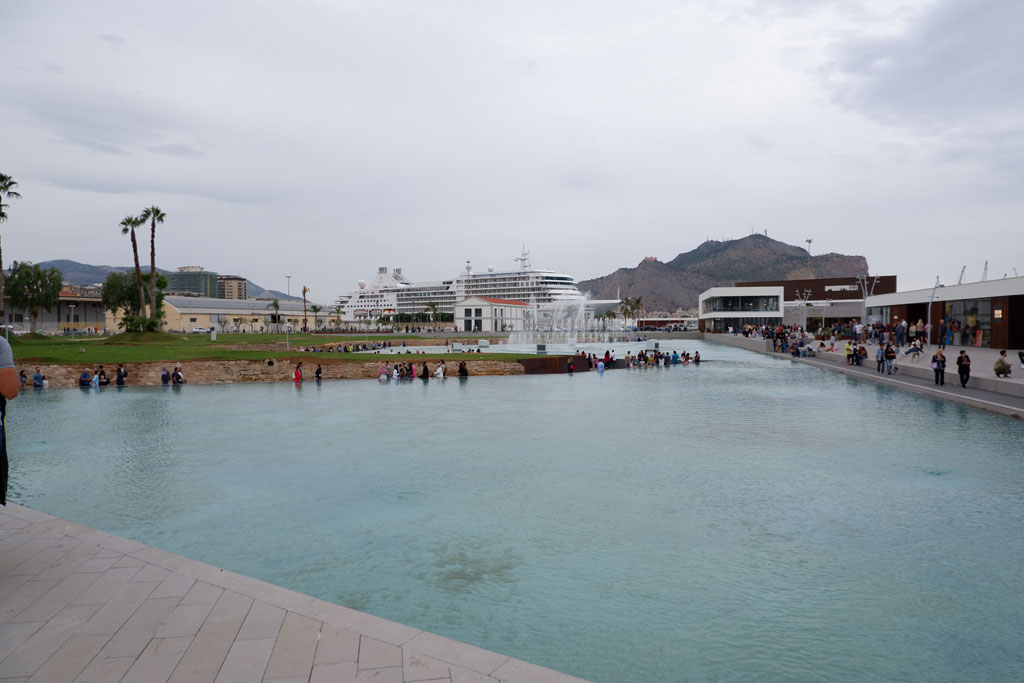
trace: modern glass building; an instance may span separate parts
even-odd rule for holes
[[[217,298],[219,293],[217,273],[203,270],[201,266],[182,266],[175,272],[165,273],[168,283],[165,291],[169,294],[181,294]]]
[[[940,323],[944,320],[951,333],[949,344],[1007,349],[1024,349],[1024,276],[956,285],[946,286],[939,284],[932,288],[872,296],[867,299],[868,320],[877,320],[895,323],[905,320],[912,322],[922,321],[931,325],[929,342],[936,343]]]
[[[745,325],[780,325],[783,317],[784,287],[780,286],[768,286],[766,287],[717,287],[706,290],[699,296],[699,319],[700,329],[705,332],[727,332],[729,327],[738,329]]]

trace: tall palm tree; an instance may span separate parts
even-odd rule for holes
[[[277,324],[278,328],[278,332],[280,332],[280,316],[279,318],[280,305],[279,300],[275,298],[271,303],[266,306],[267,309],[274,309],[274,319]]]
[[[336,317],[335,326],[336,330],[340,328],[341,324],[341,318],[343,307],[340,305],[335,305],[333,308]]]
[[[138,252],[136,233],[135,229],[143,224],[142,219],[134,216],[126,216],[120,223],[122,230],[122,234],[130,234],[131,242],[133,251],[135,276],[139,296],[140,316],[144,313],[146,301]]]
[[[309,306],[312,312],[314,317],[314,331],[318,330],[318,317],[317,319],[318,314],[323,308],[315,304]]]
[[[157,280],[155,260],[155,236],[157,223],[163,223],[167,215],[155,205],[145,209],[140,217],[142,225],[149,220],[151,227],[151,265],[149,286],[150,318],[154,321],[158,320],[159,313],[157,309],[157,298],[156,294],[157,286]]]
[[[17,199],[21,198],[21,194],[13,189],[19,184],[9,176],[4,174],[0,174],[0,224],[9,219],[4,209],[3,199]],[[2,263],[2,245],[0,245],[0,314],[5,314],[4,297],[4,281]],[[2,323],[6,324],[5,316]]]
[[[306,294],[310,291],[307,286],[303,286],[302,291],[304,311],[303,318],[303,325],[302,327],[304,332],[308,332],[307,321],[307,301]]]

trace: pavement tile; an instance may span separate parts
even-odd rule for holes
[[[213,604],[217,602],[223,593],[223,589],[202,581],[196,581],[191,588],[181,600],[181,604],[187,604],[206,603]]]
[[[450,668],[448,664],[421,654],[406,651],[402,651],[403,659],[404,681],[409,682],[430,681],[439,679],[450,680]]]
[[[306,676],[299,676],[297,677],[273,678],[274,679],[266,678],[262,679],[266,683],[308,683],[310,677]]]
[[[128,555],[121,555],[121,557],[114,566],[116,568],[142,568],[145,564],[145,563]]]
[[[356,683],[357,677],[357,670],[355,662],[347,662],[345,663],[338,663],[314,665],[310,679],[310,683]]]
[[[6,624],[19,614],[27,607],[41,597],[58,584],[59,580],[35,581],[29,580],[6,596],[0,602],[0,625]]]
[[[278,634],[286,612],[281,608],[257,600],[253,603],[238,635],[236,640],[276,638]]]
[[[0,573],[3,578],[0,581],[0,601],[11,592],[19,588],[25,583],[32,579],[32,577],[26,575],[14,577],[4,575]]]
[[[510,659],[506,656],[434,634],[424,632],[406,643],[402,648],[409,651],[420,653],[445,662],[473,671],[489,674]]]
[[[358,657],[358,669],[376,669],[392,667],[403,665],[403,652],[401,648],[366,636],[361,636]]]
[[[77,548],[66,553],[58,560],[34,576],[35,580],[58,579],[63,579],[73,573],[78,573],[82,572],[82,568],[92,559],[92,555],[81,553]],[[86,548],[96,548],[87,544],[81,544]]]
[[[266,638],[241,641],[237,640],[233,643],[214,683],[249,683],[262,680],[265,669],[275,644],[275,638]]]
[[[99,578],[84,590],[70,604],[97,604],[101,605],[112,599],[117,592],[138,572],[136,568],[112,568],[103,573]]]
[[[451,666],[450,671],[451,683],[499,683],[498,679],[488,676],[484,674],[459,667]]]
[[[170,597],[145,600],[117,632],[100,653],[99,657],[139,656],[154,637],[159,627],[177,605],[179,598]]]
[[[148,546],[130,554],[134,558],[149,564],[173,571],[179,570],[182,566],[191,562],[187,558],[159,549]]]
[[[95,615],[78,629],[76,634],[87,635],[104,635],[111,636],[118,632],[148,597],[157,585],[154,581],[149,583],[126,583],[110,600],[103,604]]]
[[[322,622],[290,612],[285,617],[264,675],[266,679],[300,676],[309,677],[312,667]]]
[[[195,579],[172,571],[151,594],[151,597],[184,597],[195,583]]]
[[[34,524],[53,520],[58,518],[51,515],[37,511],[33,509],[16,504],[8,503],[7,508],[8,514],[24,521]]]
[[[123,554],[118,552],[111,549],[100,546],[100,550],[93,556],[97,558],[114,557],[120,558],[125,556]]]
[[[15,567],[6,571],[5,575],[20,575],[24,574],[33,575],[39,574],[45,569],[62,558],[67,552],[67,550],[59,547],[55,543],[45,548],[32,554]],[[12,558],[16,554],[12,553]]]
[[[403,683],[403,673],[401,667],[361,670],[357,672],[356,683]]]
[[[102,573],[114,566],[120,558],[116,557],[110,557],[108,558],[94,558],[90,559],[75,570],[78,573]]]
[[[149,546],[138,542],[101,531],[95,531],[82,537],[83,542],[94,543],[101,546],[127,555]]]
[[[7,677],[30,676],[34,673],[69,640],[73,637],[76,628],[87,621],[96,612],[98,606],[68,606],[50,619],[16,650],[0,663],[0,679]]]
[[[326,604],[330,606],[316,612],[312,617],[340,628],[367,635],[371,637],[393,645],[402,645],[423,632],[417,629],[338,605]]]
[[[335,627],[325,623],[321,629],[320,638],[318,643],[314,660],[314,665],[345,663],[354,663],[358,660],[360,638],[358,634]]]
[[[73,636],[29,678],[29,683],[70,683],[78,677],[107,641],[107,636]]]
[[[136,658],[132,657],[93,659],[78,677],[74,679],[74,683],[109,683],[121,680],[124,675],[134,663]]]
[[[45,622],[20,622],[18,623],[8,624],[0,628],[0,660],[4,659],[13,652],[43,626]]]
[[[304,595],[288,589],[248,577],[242,577],[237,574],[238,578],[232,580],[227,587],[236,592],[304,616],[312,617],[308,606],[315,600],[309,596]]]
[[[214,606],[207,620],[208,622],[231,621],[237,621],[240,625],[246,617],[250,609],[254,602],[252,598],[239,594],[229,590],[225,590]]]
[[[131,580],[133,582],[140,582],[163,581],[169,575],[169,571],[155,565],[145,564]]]
[[[212,605],[205,603],[199,603],[185,605],[179,604],[159,627],[154,637],[161,638],[193,636],[197,633],[212,609]]]
[[[120,683],[162,683],[166,682],[183,656],[191,642],[192,637],[172,637],[170,638],[156,638],[150,641],[144,650],[122,679]]]
[[[510,659],[492,672],[493,676],[509,683],[588,683],[583,679],[578,678],[516,659]]]
[[[97,574],[73,574],[59,581],[53,588],[26,607],[23,611],[14,617],[13,621],[47,621],[68,605],[80,594],[95,582],[101,576]]]
[[[241,624],[241,619],[233,621],[206,622],[193,639],[189,647],[171,676],[170,683],[212,683],[217,676],[233,643]]]

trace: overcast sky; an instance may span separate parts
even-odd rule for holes
[[[990,279],[1024,272],[1024,5],[1020,0],[751,0],[509,1],[465,0],[72,2],[5,3],[0,29],[0,171],[17,179],[21,193],[3,227],[3,261],[69,259],[97,264],[129,265],[132,252],[118,225],[122,218],[155,203],[168,214],[157,241],[159,267],[199,265],[277,289],[311,287],[310,299],[327,304],[384,265],[401,267],[413,281],[450,278],[470,259],[476,268],[511,268],[524,242],[535,264],[590,279],[653,256],[666,261],[708,239],[739,238],[754,230],[813,251],[865,255],[874,274],[897,274],[901,290],[954,282],[965,264],[965,281],[980,280],[987,259]]]

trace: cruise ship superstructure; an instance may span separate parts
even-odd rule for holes
[[[467,261],[463,273],[450,280],[410,283],[399,268],[389,269],[385,266],[379,267],[375,278],[370,284],[359,280],[358,289],[338,297],[336,304],[341,307],[341,319],[348,321],[372,320],[397,314],[415,314],[430,311],[428,304],[436,304],[438,313],[454,313],[456,303],[471,297],[486,297],[521,301],[535,307],[538,320],[549,318],[560,310],[583,305],[591,316],[602,313],[618,305],[618,300],[589,300],[581,293],[574,278],[567,274],[531,267],[528,251],[524,250],[517,259],[519,266],[516,270],[498,271],[489,266],[484,272],[474,272],[471,262]]]

